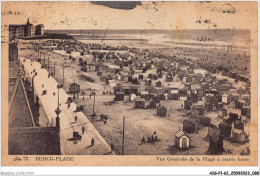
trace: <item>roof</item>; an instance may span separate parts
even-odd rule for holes
[[[70,86],[76,85],[79,86],[79,84],[75,83],[71,83]]]
[[[149,92],[147,91],[141,91],[141,94],[149,94]]]
[[[250,109],[250,106],[243,106],[242,109]]]
[[[33,118],[33,116],[29,103],[26,92],[25,88],[21,79],[19,78],[17,78],[9,101],[9,126],[10,128],[15,127],[34,127],[35,125]]]
[[[138,86],[130,86],[131,89],[138,89]]]
[[[26,25],[22,24],[10,24],[9,27],[24,27]]]
[[[201,115],[199,118],[200,119],[210,119],[210,120],[212,119],[208,116]]]
[[[246,101],[241,99],[240,100],[236,100],[241,103],[246,103]]]
[[[228,112],[226,111],[228,110],[222,107],[218,110],[224,112]]]
[[[211,142],[215,142],[215,143],[219,141],[221,137],[216,135],[213,135],[210,139]]]
[[[230,95],[226,94],[223,94],[222,97],[228,97]]]
[[[117,91],[116,94],[123,94],[124,95],[126,93],[119,91]]]
[[[60,155],[60,146],[58,143],[59,139],[59,135],[56,132],[56,131],[55,127],[21,127],[17,128],[9,128],[9,134],[8,136],[10,140],[9,141],[9,154],[14,155]],[[26,140],[26,144],[24,144],[25,139]],[[45,141],[48,140],[48,142]]]
[[[157,109],[167,109],[165,107],[160,105],[160,106],[157,107]]]
[[[175,89],[171,90],[170,93],[173,93],[178,94],[178,88],[177,90]]]
[[[245,124],[239,120],[235,120],[235,122],[233,123],[238,124]]]
[[[14,61],[10,61],[9,64],[9,82],[8,86],[9,98],[9,114],[8,112],[9,120],[9,126],[10,128],[15,127],[31,127],[35,126],[33,116],[25,88],[22,79],[17,73],[18,70],[16,65]]]
[[[227,116],[224,116],[223,118],[224,120],[228,120],[229,118],[228,114]]]
[[[243,131],[238,129],[234,129],[233,132],[234,133],[238,134],[242,134]]]
[[[104,66],[107,66],[111,69],[120,69],[120,66],[115,65],[110,63],[105,63]]]
[[[36,25],[38,26],[45,27],[43,26],[45,25],[41,24]]]
[[[210,125],[211,127],[215,127],[218,128],[219,123],[217,122],[212,121]]]
[[[140,98],[138,95],[135,99],[135,101],[145,101],[145,99],[144,98]]]
[[[119,86],[115,86],[115,87],[112,88],[114,89],[121,89],[123,87]]]
[[[212,89],[209,90],[211,91],[217,91],[217,89],[216,88],[212,88]]]
[[[197,109],[198,108],[204,108],[203,105],[198,104],[194,104],[193,107]]]
[[[218,124],[219,128],[223,128],[229,126],[231,129],[230,125],[229,125],[225,123],[221,122],[220,124],[219,122],[219,126]]]
[[[188,121],[186,122],[190,122],[194,124],[194,123],[200,121],[197,119],[192,119],[194,118],[190,119],[187,119],[183,120],[183,122]]]
[[[214,95],[212,94],[208,94],[205,96],[210,97],[214,97]]]
[[[109,83],[111,83],[115,82],[115,80],[108,80]]]
[[[185,134],[182,130],[177,130],[179,131],[175,132],[175,137],[180,138],[185,135],[185,136],[189,137],[189,136]]]
[[[229,112],[229,115],[233,116],[231,115],[238,116],[238,114],[237,113]]]

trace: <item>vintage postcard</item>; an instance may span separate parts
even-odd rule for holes
[[[1,57],[2,61],[1,94],[2,166],[231,166],[258,166],[258,77],[257,73],[258,61],[258,2],[237,1],[208,2],[200,1],[187,2],[167,1],[123,1],[119,2],[109,1],[21,1],[13,2],[1,1]]]

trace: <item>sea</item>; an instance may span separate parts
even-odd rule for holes
[[[208,29],[180,30],[119,30],[101,29],[99,30],[46,30],[46,33],[52,33],[67,34],[73,36],[75,39],[85,43],[87,42],[100,43],[104,43],[108,45],[123,45],[136,47],[149,46],[156,46],[154,47],[163,46],[171,46],[194,47],[227,47],[227,45],[231,45],[234,47],[244,49],[250,49],[251,43],[250,34],[250,30],[230,29]]]

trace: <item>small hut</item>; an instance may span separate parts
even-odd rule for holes
[[[135,108],[139,108],[144,109],[145,107],[145,99],[143,98],[139,98],[141,97],[137,96],[134,101],[134,106]]]
[[[157,81],[159,82],[156,82],[156,87],[161,87],[161,81]]]
[[[236,100],[235,103],[235,108],[240,109],[244,106],[247,105],[246,101],[244,100]]]
[[[183,132],[182,130],[178,130],[174,135],[175,135],[175,146],[181,149],[188,149],[190,146],[190,137]]]
[[[243,130],[235,129],[232,131],[232,140],[233,142],[244,143],[247,141],[247,135],[246,134]]]
[[[157,115],[164,117],[165,117],[167,113],[167,109],[163,106],[161,106],[161,105],[157,107]]]
[[[185,100],[183,106],[184,109],[186,110],[190,110],[191,106],[192,106],[192,104],[191,100]]]
[[[201,116],[199,119],[200,124],[204,125],[205,126],[210,126],[211,119],[209,117]]]
[[[117,101],[124,101],[124,92],[118,91],[115,93],[115,97],[114,100]]]
[[[132,101],[134,101],[136,97],[137,97],[135,93],[131,93],[129,96],[129,100]]]
[[[225,117],[226,115],[227,117],[227,110],[224,108],[220,108],[218,111],[218,116],[221,118]]]
[[[113,87],[114,91],[114,93],[115,95],[117,91],[118,92],[122,91],[122,87],[117,85],[118,86]]]
[[[76,83],[72,83],[69,85],[69,89],[70,93],[79,93],[80,91],[80,85]]]
[[[187,132],[188,133],[193,133],[198,131],[199,129],[199,120],[191,119],[185,119],[183,122],[183,131]]]
[[[145,102],[145,107],[148,109],[155,109],[156,107],[156,101],[154,100],[149,100]]]
[[[202,115],[204,115],[204,109],[203,105],[199,104],[196,104],[192,106],[191,111],[191,117],[196,118],[197,118]]]
[[[218,128],[218,124],[214,124],[212,122],[208,128],[208,132],[207,136],[209,137],[218,136],[220,135],[220,129]]]
[[[237,129],[244,131],[244,123],[238,120],[237,119],[234,123],[234,128]]]
[[[236,120],[238,120],[238,114],[236,113],[230,112],[229,114],[229,118],[234,122]]]
[[[212,112],[213,110],[213,104],[206,102],[205,101],[204,106],[205,110],[208,112]]]
[[[177,93],[170,93],[169,96],[169,100],[179,100],[179,94]]]
[[[231,133],[231,129],[232,129],[231,125],[224,123],[220,122],[222,123],[218,123],[220,124],[218,125],[220,130],[220,134],[223,136],[228,137],[230,137]]]
[[[150,95],[148,91],[141,91],[140,93],[140,97],[146,99],[144,100],[149,100],[150,99]]]
[[[212,136],[211,138],[210,136],[209,145],[209,149],[208,151],[213,154],[222,154],[224,152],[223,143],[223,137],[221,136]]]
[[[241,108],[241,115],[246,116],[248,118],[250,118],[250,107],[249,106],[245,106]]]

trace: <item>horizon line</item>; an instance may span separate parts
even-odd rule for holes
[[[219,28],[217,29],[44,29],[47,30],[166,30],[164,31],[168,30],[166,31],[173,30],[251,30],[249,29],[241,28],[235,29],[237,28],[233,29],[235,28]]]

